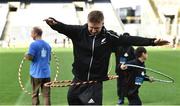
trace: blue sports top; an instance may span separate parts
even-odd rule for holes
[[[34,56],[33,57],[33,59],[30,66],[30,75],[35,78],[50,78],[50,68],[51,52],[51,48],[49,44],[43,40],[35,40],[35,41],[31,43],[29,48],[28,55]]]

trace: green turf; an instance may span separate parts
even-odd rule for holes
[[[175,50],[168,48],[170,49],[160,48],[148,48],[148,51],[149,57],[147,61],[146,66],[151,68],[158,69],[158,70],[171,76],[175,79],[175,83],[173,84],[157,83],[151,83],[145,82],[140,89],[140,96],[142,100],[143,104],[152,105],[156,104],[157,105],[180,105],[180,100],[179,102],[180,94],[180,64],[179,66],[180,60],[180,49]],[[0,48],[0,105],[30,105],[31,103],[31,97],[28,95],[23,93],[19,86],[18,82],[17,71],[18,73],[18,68],[23,56],[27,49],[6,49]],[[54,50],[59,58],[60,62],[60,73],[58,79],[59,80],[72,79],[73,77],[71,72],[72,66],[73,57],[71,49],[65,49],[57,48],[59,49],[54,49]],[[116,92],[116,80],[112,80],[110,81],[106,81],[104,84],[103,104],[108,105],[115,105],[117,101],[118,98]],[[66,97],[68,88],[52,88],[51,100],[53,105],[66,105],[67,103]],[[29,69],[28,71],[29,62],[25,61],[22,74],[22,79],[23,83],[26,87],[26,89],[30,90],[29,75]],[[55,72],[55,63],[53,62],[51,63],[52,73],[52,79],[54,78]],[[114,65],[112,65],[112,69],[111,74],[114,74],[113,69],[114,71]],[[112,55],[112,64],[114,64],[114,55]],[[127,104],[127,100],[126,99],[125,104]]]

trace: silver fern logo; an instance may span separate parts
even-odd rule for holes
[[[105,44],[106,42],[106,38],[105,38],[101,40],[101,44]]]

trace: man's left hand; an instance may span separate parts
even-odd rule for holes
[[[155,41],[154,39],[154,44],[158,46],[167,45],[170,43],[169,41],[161,39],[156,39]]]

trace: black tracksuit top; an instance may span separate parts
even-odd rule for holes
[[[136,85],[135,82],[136,77],[140,77],[144,78],[144,81],[149,81],[149,77],[150,76],[146,75],[146,70],[144,69],[133,67],[129,67],[125,70],[124,71],[128,72],[128,75],[126,83],[126,89],[129,94],[133,94],[138,93],[138,89],[139,89],[141,85]],[[139,66],[144,67],[145,67],[145,63],[140,61],[140,60],[136,58],[136,59],[126,62],[126,64],[130,64]],[[144,74],[145,75],[142,75],[142,71]]]
[[[118,46],[120,47],[116,47],[113,51],[115,53],[116,59],[116,70],[115,71],[118,75],[122,73],[122,71],[123,71],[125,70],[121,70],[119,67],[119,64],[121,60],[120,58],[122,57],[126,59],[126,61],[129,61],[135,59],[134,48],[131,46]],[[125,53],[127,53],[127,58],[125,55],[124,57]]]
[[[154,40],[156,39],[137,37],[139,36],[118,36],[115,32],[106,30],[103,26],[101,31],[98,35],[94,36],[91,36],[88,30],[88,26],[87,24],[83,25],[69,25],[59,22],[57,24],[49,26],[53,29],[59,32],[60,33],[65,35],[71,39],[73,44],[73,47],[74,61],[72,65],[73,67],[72,71],[75,77],[76,78],[83,81],[90,80],[106,80],[107,78],[108,67],[111,51],[112,53],[112,48],[117,46],[128,45],[143,46],[154,45]]]

